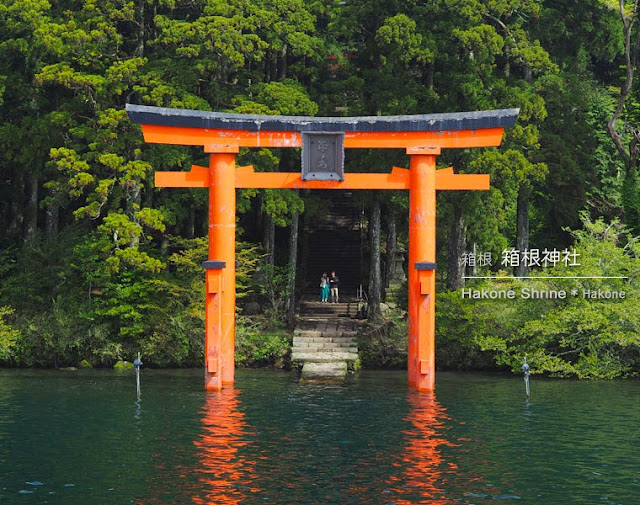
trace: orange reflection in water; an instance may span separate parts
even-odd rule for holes
[[[415,504],[417,499],[426,500],[433,505],[447,505],[460,502],[447,498],[443,486],[449,487],[450,481],[458,477],[458,469],[455,463],[446,461],[440,449],[447,446],[454,447],[458,445],[443,437],[448,418],[446,410],[436,399],[434,394],[411,393],[409,399],[410,410],[406,419],[411,425],[405,432],[406,442],[404,451],[394,466],[403,468],[403,472],[388,479],[389,490],[398,497],[392,502],[397,505]]]
[[[257,479],[254,470],[255,462],[243,455],[241,449],[251,443],[248,439],[249,429],[243,412],[239,410],[239,391],[230,387],[221,391],[208,393],[203,407],[202,434],[199,440],[194,441],[200,452],[200,464],[194,471],[198,477],[200,493],[192,498],[193,503],[211,505],[230,505],[242,503],[248,495],[260,491],[251,484]]]

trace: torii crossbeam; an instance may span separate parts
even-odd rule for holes
[[[204,263],[206,274],[205,388],[215,390],[234,384],[235,322],[235,266],[236,188],[277,188],[410,190],[409,226],[409,287],[408,383],[421,391],[433,391],[435,383],[435,346],[436,190],[486,190],[490,188],[489,174],[454,174],[451,168],[436,170],[436,158],[442,149],[500,146],[504,128],[515,125],[518,109],[510,109],[459,113],[377,117],[298,117],[233,114],[142,106],[128,104],[127,111],[132,122],[141,124],[145,142],[179,145],[201,146],[209,156],[209,167],[193,166],[190,172],[157,172],[155,182],[158,187],[209,187],[209,260]],[[301,147],[312,150],[306,138],[324,139],[337,137],[342,148],[403,148],[410,157],[410,169],[393,168],[390,173],[341,173],[341,168],[334,173],[326,172],[325,151],[330,140],[320,140],[323,146],[311,161],[311,173],[255,172],[252,167],[235,167],[235,156],[241,147],[258,148]]]

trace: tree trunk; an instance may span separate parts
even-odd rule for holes
[[[288,47],[287,43],[283,43],[283,46],[281,50],[279,55],[278,76],[278,80],[282,81],[286,78],[287,70],[287,57]]]
[[[59,204],[54,200],[47,205],[46,210],[45,233],[46,240],[50,241],[54,240],[57,235],[58,230],[59,212]]]
[[[296,295],[295,291],[296,283],[297,261],[298,251],[299,215],[297,212],[294,212],[290,228],[289,247],[289,259],[288,266],[289,272],[288,291],[286,303],[286,318],[288,326],[292,329],[295,325],[295,309]]]
[[[193,200],[189,205],[188,214],[186,232],[186,237],[192,240],[195,236],[195,225],[196,221],[195,216],[195,208]]]
[[[270,60],[268,52],[263,59],[264,63],[264,78],[265,82],[269,82],[271,81],[270,76]]]
[[[450,290],[457,290],[465,286],[464,276],[465,266],[462,260],[466,249],[466,227],[462,210],[458,202],[454,202],[453,220],[451,224],[448,247],[448,255],[447,288]]]
[[[147,177],[143,183],[144,195],[143,203],[144,207],[154,208],[154,192],[155,186],[153,177]]]
[[[300,277],[303,283],[299,291],[304,293],[305,287],[305,282],[309,277],[308,266],[310,250],[309,245],[310,237],[305,214],[303,213],[299,218],[299,241],[301,242],[299,263],[300,267],[299,269]],[[310,190],[305,190],[306,194]]]
[[[29,191],[28,196],[27,206],[25,214],[26,219],[24,231],[24,244],[32,243],[36,237],[37,227],[38,203],[38,174],[32,173],[29,180],[28,191]]]
[[[428,65],[427,74],[426,85],[429,90],[433,90],[434,86],[435,62]]]
[[[633,7],[632,12],[626,13],[624,2],[620,0],[619,7],[620,17],[623,25],[624,41],[625,63],[625,67],[626,76],[625,81],[621,87],[617,106],[612,116],[607,125],[609,133],[621,157],[625,162],[630,163],[629,156],[623,143],[623,133],[616,130],[616,125],[625,107],[626,101],[632,89],[633,85],[634,75],[640,49],[640,30],[632,41],[633,24],[635,24],[637,11],[637,2]]]
[[[269,221],[269,243],[268,260],[270,264],[275,264],[275,238],[276,228],[274,220],[270,216]]]
[[[16,240],[20,240],[22,237],[24,217],[23,211],[24,201],[24,177],[23,172],[19,169],[14,169],[14,176],[12,179],[12,186],[10,200],[10,216],[8,224],[8,235]]]
[[[8,199],[0,199],[0,236],[4,236],[7,235],[9,224],[10,207]]]
[[[265,251],[266,255],[265,259],[267,263],[272,265],[274,264],[275,230],[275,224],[273,220],[270,215],[265,212],[263,221],[264,225],[263,230],[263,247]]]
[[[516,248],[521,257],[518,265],[514,269],[514,275],[517,277],[526,277],[529,272],[529,268],[522,259],[523,253],[529,249],[529,203],[530,189],[526,184],[521,184],[518,194],[517,207],[517,225]]]
[[[388,287],[394,270],[397,247],[397,235],[396,216],[394,211],[390,210],[388,219],[387,250],[387,260],[384,283],[384,288]]]
[[[140,209],[141,199],[141,187],[142,189],[141,181],[139,177],[135,177],[133,184],[128,195],[127,202],[127,212],[130,218],[134,222],[136,222],[136,216],[137,209]],[[134,236],[128,245],[130,247],[136,247],[139,245],[140,237],[138,236]]]
[[[166,257],[168,255],[169,247],[169,240],[166,235],[163,235],[161,240],[160,249],[160,253],[162,257]]]
[[[145,0],[138,0],[136,6],[136,22],[138,26],[137,34],[136,39],[136,48],[134,53],[136,57],[142,58],[144,57],[145,41]]]
[[[381,258],[380,252],[381,238],[381,208],[379,197],[374,193],[372,210],[370,222],[370,255],[369,292],[367,316],[370,320],[375,321],[381,319],[381,311],[380,307],[381,295],[381,287],[382,283],[380,262]]]

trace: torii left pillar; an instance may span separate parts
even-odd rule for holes
[[[205,360],[205,388],[209,390],[219,390],[226,385],[234,385],[235,322],[235,243],[236,221],[235,158],[238,147],[218,147],[206,149],[209,154],[209,175],[208,179],[209,199],[208,261],[203,264],[206,270]]]
[[[409,148],[406,153],[410,155],[409,222],[408,316],[409,321],[408,336],[408,383],[420,391],[433,392],[435,384],[435,306],[436,208],[436,156],[440,154],[440,148]]]

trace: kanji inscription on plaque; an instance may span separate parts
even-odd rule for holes
[[[316,180],[329,180],[344,181],[344,133],[330,133],[302,132],[302,175],[301,177],[303,181]]]

